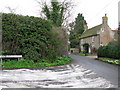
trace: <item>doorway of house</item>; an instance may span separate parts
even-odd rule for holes
[[[83,44],[84,53],[89,53],[89,45],[90,44],[87,43]]]
[[[71,50],[71,53],[73,53],[73,50]]]

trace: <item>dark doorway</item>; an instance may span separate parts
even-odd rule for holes
[[[73,53],[73,50],[71,50],[71,53]]]
[[[89,45],[90,44],[86,43],[84,45],[83,43],[84,53],[89,53]]]

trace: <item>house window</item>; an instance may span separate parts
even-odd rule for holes
[[[93,43],[95,41],[95,37],[93,35],[92,40]]]
[[[104,32],[104,30],[105,29],[101,28],[101,31]]]

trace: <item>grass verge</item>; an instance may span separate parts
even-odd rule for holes
[[[22,59],[18,61],[12,60],[11,60],[4,62],[0,63],[4,68],[21,68],[26,67],[24,68],[33,67],[43,67],[50,66],[63,65],[70,63],[72,60],[72,58],[68,56],[64,56],[62,57],[57,57],[56,60],[52,60],[44,59],[39,60],[39,62],[34,62],[31,60]]]
[[[97,60],[105,61],[106,62],[118,65],[120,65],[120,59],[116,59],[106,58],[97,58]]]

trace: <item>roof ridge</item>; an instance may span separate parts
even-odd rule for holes
[[[98,24],[100,25],[97,25],[93,27],[88,29],[89,30],[93,29],[94,28],[102,25],[103,24]],[[87,31],[87,30],[86,29],[86,31]]]
[[[81,36],[80,38],[84,38],[89,36],[97,34],[97,31],[99,31],[102,25],[103,24],[98,24],[100,25],[97,25],[91,28],[86,30]]]

